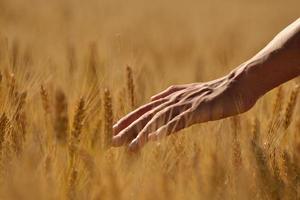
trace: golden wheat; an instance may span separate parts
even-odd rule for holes
[[[47,91],[43,85],[41,85],[40,90],[40,92],[42,100],[43,107],[46,115],[49,114],[50,114],[50,108],[49,95]]]
[[[113,119],[113,112],[111,95],[109,89],[105,89],[104,94],[104,115],[104,137],[103,142],[104,148],[108,148],[110,146],[111,142],[112,135]]]
[[[299,92],[299,87],[298,85],[294,87],[291,93],[285,110],[284,117],[284,127],[286,130],[289,126],[291,122],[294,111],[294,109],[296,105],[297,99]]]
[[[71,135],[72,139],[78,142],[80,141],[80,137],[82,130],[83,125],[85,116],[85,102],[83,98],[81,98],[77,106],[73,122],[73,126],[72,128]]]
[[[47,200],[66,199],[107,200],[194,199],[240,199],[244,200],[277,199],[299,199],[300,189],[300,146],[299,87],[294,87],[294,81],[283,85],[261,98],[249,112],[227,119],[196,125],[156,142],[150,142],[138,153],[127,152],[127,148],[112,148],[113,123],[138,106],[149,101],[149,97],[170,85],[188,83],[194,80],[204,82],[222,76],[264,46],[278,30],[299,16],[299,1],[288,0],[283,2],[237,1],[216,2],[207,0],[195,1],[154,1],[136,0],[123,2],[107,0],[75,1],[61,0],[45,1],[29,0],[25,3],[18,0],[0,0],[0,200],[32,199]],[[272,11],[280,9],[280,16]],[[242,15],[241,10],[249,15]]]
[[[58,142],[62,144],[66,144],[68,137],[68,129],[69,124],[68,111],[68,106],[66,98],[64,93],[60,90],[59,89],[56,93],[55,102],[55,120],[54,124],[55,136]]]
[[[127,81],[127,86],[129,101],[132,109],[133,108],[135,107],[135,90],[134,85],[133,74],[132,70],[130,66],[128,66],[126,67]]]

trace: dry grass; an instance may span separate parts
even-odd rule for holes
[[[242,115],[218,121],[193,126],[158,142],[150,142],[138,154],[131,154],[124,148],[110,148],[113,123],[126,113],[149,100],[150,96],[172,84],[205,81],[221,76],[254,54],[282,28],[299,16],[299,2],[291,0],[285,1],[193,1],[159,1],[131,0],[124,2],[113,0],[91,0],[87,2],[76,0],[55,0],[51,1],[27,0],[0,0],[0,194],[0,199],[52,199],[139,199],[300,199],[300,120],[299,87],[295,86],[295,81],[285,84],[260,99],[252,110]]]

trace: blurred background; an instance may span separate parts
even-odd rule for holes
[[[171,84],[207,80],[221,76],[255,54],[278,32],[298,17],[300,13],[298,0],[287,0],[283,1],[275,0],[230,0],[226,1],[210,0],[188,0],[184,1],[176,0],[171,1],[163,0],[130,0],[126,1],[114,0],[90,0],[86,1],[76,0],[0,0],[0,35],[8,39],[8,46],[13,46],[14,42],[18,43],[20,51],[27,51],[35,55],[39,64],[35,67],[44,70],[52,64],[51,76],[53,76],[53,66],[67,64],[66,55],[70,54],[70,49],[74,49],[79,64],[84,62],[83,55],[87,55],[89,47],[96,46],[98,60],[97,75],[103,78],[118,74],[127,65],[132,66],[140,75],[143,80],[145,72],[156,72],[146,79],[148,87],[152,87],[151,92],[159,90]],[[101,72],[98,68],[107,68],[105,73]],[[152,80],[156,84],[151,84]]]
[[[294,0],[123,0],[0,0],[0,199],[39,199],[94,199],[137,199],[141,200],[164,199],[250,199],[299,199],[300,189],[300,136],[299,100],[296,107],[299,88],[294,87],[293,81],[269,93],[259,100],[251,111],[232,118],[196,125],[157,143],[150,143],[138,154],[128,154],[127,148],[103,148],[111,139],[113,122],[138,106],[148,101],[150,96],[174,84],[208,81],[223,76],[258,52],[281,30],[300,16],[300,0]],[[275,141],[275,148],[267,147]]]

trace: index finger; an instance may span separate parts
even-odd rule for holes
[[[154,101],[159,99],[162,98],[166,97],[171,94],[175,92],[179,91],[186,88],[185,87],[184,85],[180,86],[171,86],[165,90],[151,97],[151,101]]]
[[[113,127],[113,135],[115,135],[127,127],[136,120],[140,117],[147,112],[148,112],[154,108],[168,101],[167,99],[161,99],[154,101],[142,106],[125,116],[116,123]]]

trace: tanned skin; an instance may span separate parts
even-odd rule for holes
[[[204,83],[196,83],[172,86],[151,98],[151,102],[138,108],[124,117],[115,124],[113,128],[114,134],[112,141],[113,146],[129,145],[130,150],[135,151],[144,146],[147,141],[152,140],[156,140],[197,123],[217,120],[245,112],[252,108],[258,99],[266,93],[276,87],[300,75],[300,18],[279,33],[269,44],[253,57],[245,62],[225,76],[219,79]]]

